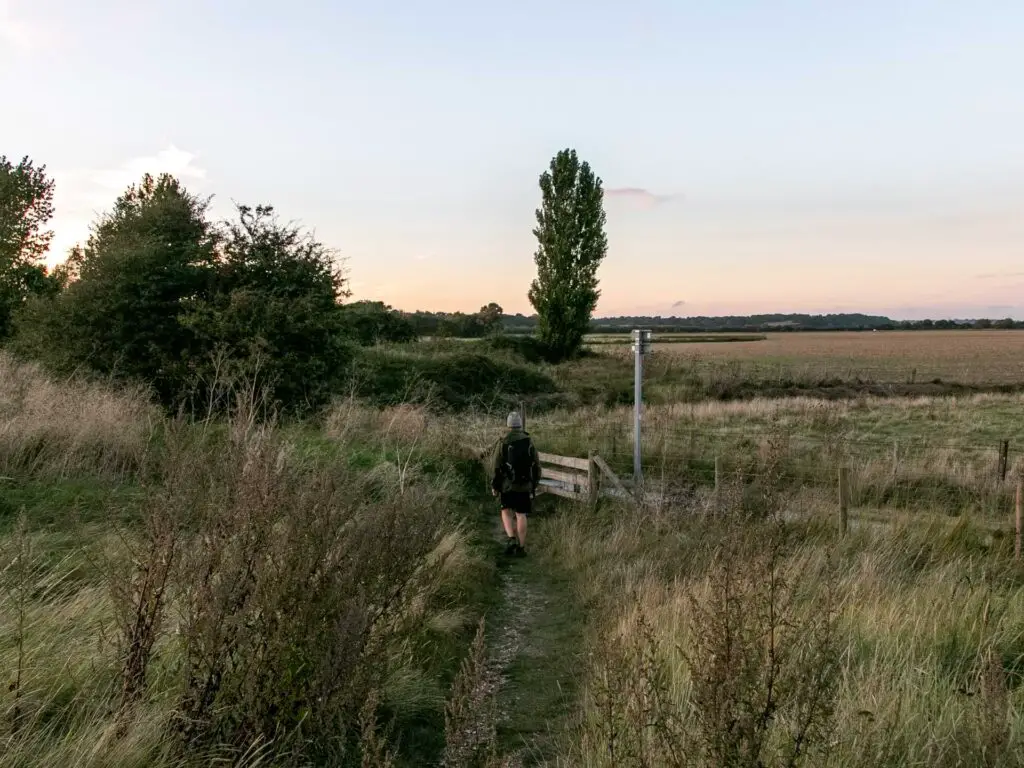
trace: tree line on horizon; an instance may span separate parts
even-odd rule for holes
[[[833,331],[1024,329],[1024,322],[1010,318],[986,319],[894,320],[885,316],[845,313],[815,315],[796,313],[778,313],[740,316],[612,316],[591,318],[587,328],[588,334],[626,334],[637,328],[647,328],[659,333],[705,333]],[[409,338],[480,338],[499,333],[518,334],[533,334],[540,323],[536,315],[500,313],[496,319],[494,314],[502,308],[493,302],[477,313],[414,311],[400,311],[380,302],[365,302],[374,305],[378,313],[387,313],[407,321]]]
[[[1008,329],[1024,329],[1024,322],[1010,318],[992,319],[985,318],[956,320],[950,319],[895,320],[888,317],[851,313],[821,314],[777,313],[740,316],[613,316],[592,318],[589,325],[589,333],[628,333],[635,328],[647,328],[664,333],[730,332],[841,331]],[[503,328],[511,332],[529,332],[536,327],[536,318],[531,315],[516,314],[504,316]]]

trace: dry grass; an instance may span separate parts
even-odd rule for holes
[[[795,378],[848,380],[858,378],[876,381],[923,382],[938,378],[947,381],[984,384],[1024,382],[1024,333],[1010,330],[967,330],[963,331],[811,332],[770,334],[762,341],[654,345],[654,354],[699,364],[735,365],[740,371],[778,372]]]
[[[1017,766],[1024,757],[1024,574],[1003,556],[974,550],[970,525],[869,528],[840,541],[828,525],[695,519],[691,510],[675,507],[654,513],[623,510],[595,519],[568,514],[547,522],[541,535],[551,544],[545,556],[573,573],[582,600],[592,606],[589,675],[580,721],[566,738],[563,765],[907,766]],[[795,756],[796,735],[812,701],[823,707]],[[734,658],[725,678],[714,685],[716,663]],[[767,720],[758,719],[772,695],[779,700]],[[735,548],[736,524],[741,526],[748,549]],[[773,560],[773,541],[781,544]]]
[[[57,513],[46,527],[29,518],[0,541],[0,665],[6,672],[0,709],[0,766],[88,765],[197,766],[221,759],[237,765],[363,762],[364,766],[400,765],[408,729],[419,733],[431,718],[442,731],[446,691],[438,679],[464,649],[462,638],[476,620],[468,599],[489,570],[455,511],[461,489],[447,459],[448,432],[428,429],[426,412],[406,407],[379,412],[345,402],[329,418],[330,440],[308,428],[259,425],[242,409],[228,423],[168,421],[151,410],[139,392],[119,393],[81,382],[53,383],[32,366],[1,359],[0,457],[14,493],[50,506],[74,503],[51,491],[73,475],[108,495],[126,482],[134,484],[132,514],[87,527]]]
[[[0,475],[61,478],[83,473],[111,478],[122,478],[138,469],[143,464],[160,418],[141,390],[113,389],[77,380],[55,382],[34,365],[19,363],[0,351]]]

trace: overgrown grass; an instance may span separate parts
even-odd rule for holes
[[[244,407],[226,421],[199,423],[166,420],[140,396],[76,382],[53,383],[34,368],[3,360],[0,369],[6,384],[0,417],[0,508],[6,528],[0,539],[0,664],[8,677],[0,717],[0,765],[198,765],[225,758],[236,764],[418,765],[438,758],[444,745],[444,702],[477,620],[494,598],[494,566],[482,553],[471,497],[479,480],[436,431],[403,428],[402,419],[427,418],[427,411],[406,407],[381,412],[347,400],[328,416],[326,435],[309,426],[258,423]]]
[[[1024,432],[1015,415],[1022,403],[1021,395],[977,395],[963,398],[861,399],[840,402],[808,398],[649,406],[645,411],[642,446],[645,472],[672,495],[685,497],[710,492],[714,485],[716,456],[723,475],[752,477],[758,470],[758,461],[774,444],[781,453],[780,473],[789,487],[822,492],[834,504],[839,466],[847,466],[851,480],[851,504],[858,509],[914,509],[945,514],[976,514],[1005,524],[1010,518],[1016,479],[1021,473]],[[546,451],[582,457],[594,450],[626,477],[632,474],[633,446],[632,408],[562,410],[534,415],[529,419],[531,432]],[[1010,443],[1005,478],[1001,474],[1000,445],[1004,439]]]
[[[1024,756],[1024,697],[1021,674],[1024,661],[1024,575],[1005,547],[990,551],[975,544],[983,534],[966,522],[952,528],[940,525],[872,526],[840,539],[831,518],[808,517],[794,522],[744,516],[735,500],[712,519],[682,507],[607,510],[597,517],[565,514],[536,527],[545,559],[572,570],[588,623],[590,666],[579,719],[563,741],[563,765],[903,766],[908,765],[1018,765]]]

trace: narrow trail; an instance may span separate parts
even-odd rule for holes
[[[559,729],[575,709],[577,657],[581,644],[581,627],[573,617],[574,604],[570,585],[565,579],[545,566],[536,551],[543,546],[543,517],[554,513],[538,511],[532,518],[527,557],[521,558],[499,557],[502,601],[489,619],[487,668],[497,706],[497,729],[499,753],[506,768],[549,765],[554,758]],[[494,521],[493,536],[497,548],[503,545],[505,538],[497,513],[491,510]]]

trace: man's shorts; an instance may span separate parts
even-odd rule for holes
[[[511,510],[518,514],[529,515],[532,510],[532,496],[531,492],[511,491],[509,492],[500,494],[501,508]]]

